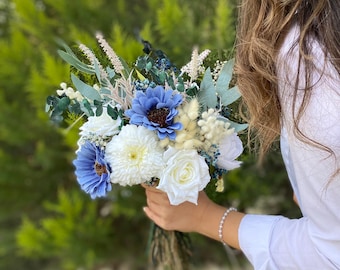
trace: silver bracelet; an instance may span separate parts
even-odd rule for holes
[[[223,245],[227,245],[225,241],[223,239],[223,227],[225,220],[229,213],[233,211],[237,211],[237,209],[233,207],[231,207],[227,209],[224,213],[221,219],[219,226],[219,230],[218,230],[220,241],[221,241]]]

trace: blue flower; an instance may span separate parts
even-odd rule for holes
[[[126,111],[126,115],[130,118],[130,124],[134,124],[139,126],[143,126],[151,130],[157,130],[159,139],[163,139],[168,138],[175,141],[176,135],[175,131],[182,129],[182,124],[179,122],[174,122],[174,117],[179,113],[176,109],[182,102],[182,96],[179,94],[175,94],[172,89],[166,90],[161,86],[157,86],[154,88],[147,88],[145,92],[141,91],[137,91],[135,97],[132,102],[132,108]]]
[[[104,152],[98,147],[86,140],[77,153],[77,158],[72,162],[76,168],[75,173],[77,177],[77,180],[81,187],[86,193],[90,194],[91,198],[94,199],[97,197],[104,197],[107,192],[111,191],[112,187],[110,181],[110,174],[111,170],[108,164],[104,159]]]

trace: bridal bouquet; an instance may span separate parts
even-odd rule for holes
[[[67,123],[71,126],[81,121],[78,144],[78,148],[74,162],[76,178],[81,188],[93,198],[104,197],[115,185],[128,186],[142,184],[150,184],[167,193],[171,204],[175,205],[188,201],[196,204],[199,191],[203,190],[210,181],[215,181],[217,190],[223,189],[223,175],[228,171],[240,166],[239,156],[243,150],[242,143],[236,133],[247,126],[230,121],[231,111],[228,106],[241,97],[236,86],[229,88],[232,79],[233,61],[215,62],[213,66],[207,68],[203,63],[211,51],[205,50],[199,54],[198,48],[193,49],[191,60],[179,70],[162,51],[153,49],[149,43],[144,40],[144,54],[137,58],[135,62],[129,65],[117,55],[100,33],[96,37],[101,51],[99,55],[82,44],[74,50],[62,43],[64,50],[59,50],[59,55],[71,65],[71,86],[61,82],[61,89],[57,90],[56,95],[47,97],[46,109],[53,121]]]

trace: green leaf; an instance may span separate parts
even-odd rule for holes
[[[150,71],[152,67],[152,63],[150,62],[148,62],[145,67],[146,71]]]
[[[203,106],[203,108],[215,108],[217,104],[217,97],[215,88],[210,68],[208,68],[205,73],[202,82],[201,81],[201,86],[198,97],[200,102]]]
[[[103,110],[103,103],[99,101],[95,100],[94,103],[94,104],[96,108],[96,116],[100,116],[102,114]]]
[[[110,68],[111,67],[106,67],[106,71],[108,74],[110,80],[116,75],[114,69]]]
[[[110,95],[111,93],[111,91],[109,89],[102,87],[99,92],[101,93],[99,94]]]
[[[229,85],[232,78],[233,72],[234,63],[234,59],[231,59],[224,64],[220,72],[219,78],[217,79],[216,86],[216,92],[221,95],[220,93],[223,92],[229,88]]]
[[[95,72],[95,70],[91,66],[86,64],[82,62],[75,56],[69,54],[64,51],[60,50],[58,50],[58,53],[61,58],[68,63],[73,66],[80,71],[89,74],[94,74]]]
[[[101,79],[101,74],[99,66],[96,60],[94,63],[94,68],[95,74],[97,78],[98,82],[99,82],[103,81]]]
[[[91,106],[89,102],[87,102],[89,101],[85,99],[80,103],[80,107],[83,112],[88,116],[94,116],[94,114]]]
[[[225,106],[227,106],[231,104],[241,97],[241,95],[237,86],[235,86],[230,89],[223,91],[220,94],[219,92],[221,103]]]
[[[243,124],[234,122],[229,120],[230,124],[231,124],[230,127],[235,129],[235,132],[239,133],[239,132],[244,130],[248,128],[248,124]]]
[[[144,81],[146,78],[137,70],[135,70],[137,75],[137,77],[140,81]]]
[[[101,97],[97,90],[92,87],[88,85],[82,81],[72,73],[71,76],[72,81],[77,90],[85,97],[91,100],[96,100],[100,101],[101,99]]]
[[[68,106],[70,103],[70,99],[67,97],[61,97],[63,98],[59,99],[59,101],[56,107],[57,110],[61,111],[65,111],[68,107]]]
[[[109,105],[107,106],[107,110],[108,114],[113,118],[111,119],[117,120],[117,119],[119,115],[116,109]]]
[[[50,111],[57,103],[56,99],[57,100],[58,99],[54,96],[48,96],[46,100],[45,109],[45,111],[46,113]]]
[[[230,123],[230,128],[234,128],[237,133],[244,130],[248,128],[248,124],[239,123],[232,121],[225,117],[221,117],[223,116],[219,117],[218,116],[218,120],[219,120]]]

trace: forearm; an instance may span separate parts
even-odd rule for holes
[[[197,233],[201,234],[218,241],[221,241],[219,233],[219,229],[221,220],[223,215],[228,208],[223,207],[212,202],[211,201],[204,211],[203,216],[199,225],[197,228]],[[235,211],[231,211],[227,216],[223,224],[222,229],[222,234],[224,242],[230,246],[234,248],[240,249],[239,241],[238,236],[238,231],[241,221],[245,214]]]

